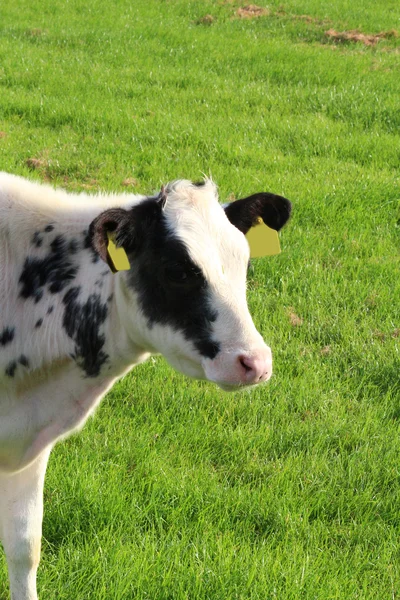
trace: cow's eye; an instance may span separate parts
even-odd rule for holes
[[[189,279],[190,273],[187,268],[183,265],[178,264],[174,264],[165,268],[165,272],[166,276],[171,282],[176,283],[184,283]]]
[[[172,262],[165,265],[164,270],[166,278],[173,284],[184,286],[194,286],[201,285],[203,281],[202,275],[200,270],[192,264],[188,263]]]

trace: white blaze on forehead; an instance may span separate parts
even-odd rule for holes
[[[180,180],[168,185],[167,190],[167,199],[164,212],[171,233],[184,243],[192,259],[202,270],[209,283],[221,285],[221,279],[224,274],[232,281],[239,279],[243,280],[249,258],[249,247],[244,235],[229,222],[222,207],[218,201],[217,188],[211,180],[207,179],[203,185],[198,186],[187,180]]]

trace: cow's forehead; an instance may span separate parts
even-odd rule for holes
[[[247,242],[242,233],[231,224],[218,200],[218,193],[215,185],[209,178],[200,185],[184,180],[178,181],[168,185],[166,189],[167,198],[164,210],[164,214],[168,228],[172,235],[179,238],[185,245],[192,259],[211,277],[225,269],[229,270],[239,265],[247,264],[249,257],[249,250]]]

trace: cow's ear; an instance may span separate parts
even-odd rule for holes
[[[281,229],[289,219],[291,211],[291,205],[290,201],[283,197],[269,193],[258,193],[246,198],[235,201],[224,206],[225,212],[230,222],[244,234],[248,232],[250,228],[256,225],[261,217],[265,224],[277,231]]]
[[[95,219],[91,223],[89,229],[89,238],[91,245],[104,262],[106,262],[112,268],[108,251],[110,233],[111,235],[117,249],[123,247],[126,251],[131,250],[134,245],[134,225],[131,213],[121,208],[112,208],[102,213]]]

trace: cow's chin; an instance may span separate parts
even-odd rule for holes
[[[166,356],[166,358],[172,367],[179,372],[186,376],[194,379],[203,380],[207,378],[201,364],[185,356],[173,355],[175,356]]]
[[[212,381],[225,392],[236,392],[250,389],[250,387],[254,387],[254,385],[235,384],[223,383],[225,382]],[[213,380],[208,380],[211,381]]]
[[[217,380],[204,377],[210,382],[214,384],[224,391],[229,393],[249,390],[250,388],[254,388],[255,386],[262,385],[262,383],[258,384],[231,383]]]
[[[231,384],[214,380],[208,378],[201,363],[198,363],[188,357],[175,355],[173,356],[166,357],[171,366],[176,370],[186,376],[198,380],[205,380],[216,385],[225,391],[230,392],[235,391],[239,389],[243,389],[244,386]]]
[[[214,378],[208,377],[202,365],[187,357],[183,356],[175,356],[166,357],[172,367],[179,372],[188,377],[199,380],[205,380],[216,385],[225,392],[235,392],[249,389],[249,388],[254,387],[254,384],[234,383],[219,380]]]

